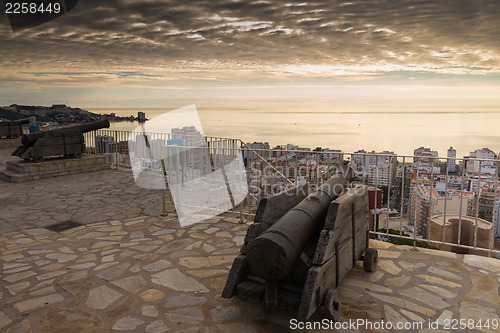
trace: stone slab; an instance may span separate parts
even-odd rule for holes
[[[183,274],[177,269],[172,269],[170,270],[166,270],[159,273],[154,274],[151,278],[153,283],[158,284],[171,289],[178,291],[182,291],[187,292],[192,291],[205,293],[203,292],[210,292],[206,287],[194,279]]]
[[[97,288],[90,290],[88,298],[86,304],[89,307],[93,309],[102,310],[104,309],[112,303],[119,299],[122,295],[122,294],[104,285]]]
[[[52,305],[60,302],[64,300],[62,296],[58,294],[54,294],[50,295],[47,295],[33,298],[21,301],[13,304],[13,307],[18,310],[21,315],[42,309]]]
[[[0,329],[1,329],[12,323],[12,320],[2,312],[0,310]]]

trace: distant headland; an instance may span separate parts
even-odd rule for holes
[[[111,122],[136,121],[142,122],[147,120],[143,112],[138,112],[137,116],[132,115],[128,116],[118,116],[114,113],[106,114],[99,114],[78,108],[72,107],[62,104],[54,104],[51,106],[36,106],[12,104],[13,105],[0,107],[0,119],[15,120],[32,117],[35,117],[37,122],[45,122],[60,125],[79,123],[83,123],[103,119],[107,119]]]

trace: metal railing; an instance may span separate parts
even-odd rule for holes
[[[374,225],[371,229],[371,234],[388,239],[393,238],[408,240],[414,246],[420,242],[424,242],[440,249],[457,252],[494,255],[492,253],[500,254],[500,248],[495,248],[495,238],[500,238],[500,200],[498,184],[499,159],[461,158],[430,156],[410,156],[391,154],[351,153],[346,155],[350,157],[349,164],[357,170],[360,177],[356,182],[372,185],[385,191],[375,191],[375,203],[379,194],[383,196],[383,209],[372,209]],[[492,197],[489,208],[491,214],[488,219],[479,209],[481,200],[486,196]],[[496,171],[490,175],[483,172],[485,164],[491,173],[492,165]],[[371,172],[370,168],[377,170],[378,174]],[[376,222],[381,223],[383,228],[377,227]],[[391,211],[398,211],[391,217]]]
[[[180,184],[203,176],[212,186],[206,190],[215,193],[219,193],[226,188],[233,202],[233,189],[231,189],[226,178],[234,175],[235,170],[228,170],[231,174],[224,174],[227,168],[221,167],[227,165],[236,158],[237,154],[242,154],[242,141],[236,139],[212,137],[203,137],[203,144],[196,142],[194,146],[181,145],[177,142],[168,144],[170,140],[179,138],[170,134],[145,132],[141,133],[126,131],[103,130],[102,129],[84,134],[87,148],[87,153],[104,155],[107,162],[118,167],[131,169],[135,167],[147,171],[150,175],[165,176],[165,180],[168,187],[174,183]],[[263,195],[258,197],[248,190],[244,201],[231,204],[230,211],[239,215],[242,221],[244,216],[253,215],[256,207],[251,204],[258,202]],[[200,210],[210,209],[219,214],[227,211],[221,202],[210,200],[211,207],[199,205]],[[221,170],[226,179],[214,176],[215,170]],[[134,152],[136,158],[131,159],[131,147]],[[167,156],[160,158],[163,152],[168,151]],[[144,141],[143,137],[147,135],[147,145]],[[157,158],[144,158],[152,155]]]
[[[247,178],[248,192],[244,200],[234,205],[230,211],[238,213],[241,219],[246,215],[253,215],[260,200],[265,197],[307,182],[313,190],[333,175],[340,165],[349,165],[355,170],[356,178],[348,187],[353,187],[359,184],[368,185],[371,211],[370,232],[374,237],[407,243],[414,246],[424,244],[444,250],[492,255],[500,253],[500,249],[495,247],[495,238],[500,238],[500,196],[498,182],[499,159],[477,159],[428,156],[399,155],[391,153],[368,153],[364,152],[348,153],[328,150],[286,149],[282,147],[271,149],[262,144],[248,144],[236,139],[206,137],[206,157],[214,156],[223,161],[230,161],[238,150],[242,155]],[[108,162],[121,167],[131,168],[127,140],[131,132],[121,131],[99,130],[85,135],[89,153],[105,154]],[[217,168],[203,159],[186,157],[184,163],[194,169]],[[151,142],[165,142],[172,137],[167,134],[148,133]],[[159,165],[151,165],[151,169],[159,169]]]

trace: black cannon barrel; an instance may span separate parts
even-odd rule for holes
[[[6,121],[0,122],[0,126],[4,125],[5,126],[10,126],[22,124],[26,124],[30,123],[30,120],[28,119],[22,119],[18,120]]]
[[[33,146],[39,138],[43,137],[47,132],[59,130],[64,129],[75,129],[79,130],[83,133],[89,132],[95,130],[105,128],[109,128],[111,123],[106,119],[102,119],[104,120],[99,120],[94,122],[60,128],[58,128],[48,131],[33,133],[28,134],[24,134],[21,139],[22,144],[27,147]]]
[[[328,209],[330,202],[340,195],[344,189],[347,181],[353,179],[353,171],[350,167],[346,172],[340,172],[333,176],[314,192],[289,211],[276,222],[264,233],[250,242],[247,248],[247,260],[251,271],[267,281],[282,279],[287,276],[292,266],[306,245],[308,241],[317,227],[319,222],[325,215]]]

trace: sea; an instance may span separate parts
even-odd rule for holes
[[[233,108],[198,107],[198,113],[204,134],[209,136],[241,139],[245,142],[268,142],[271,146],[291,144],[303,147],[314,148],[318,147],[336,149],[346,152],[354,152],[361,149],[378,152],[389,151],[402,155],[412,155],[415,148],[424,146],[438,151],[440,156],[446,156],[448,148],[453,147],[457,152],[457,157],[462,157],[477,149],[486,147],[500,154],[500,107],[482,108],[465,108],[461,109],[441,108],[423,110],[387,111],[313,111],[302,109],[278,108]],[[102,114],[111,113],[121,116],[137,115],[138,110],[144,112],[150,120],[175,108],[92,108],[88,111]],[[111,129],[122,130],[132,130],[138,126],[138,122],[117,122],[111,124]]]

